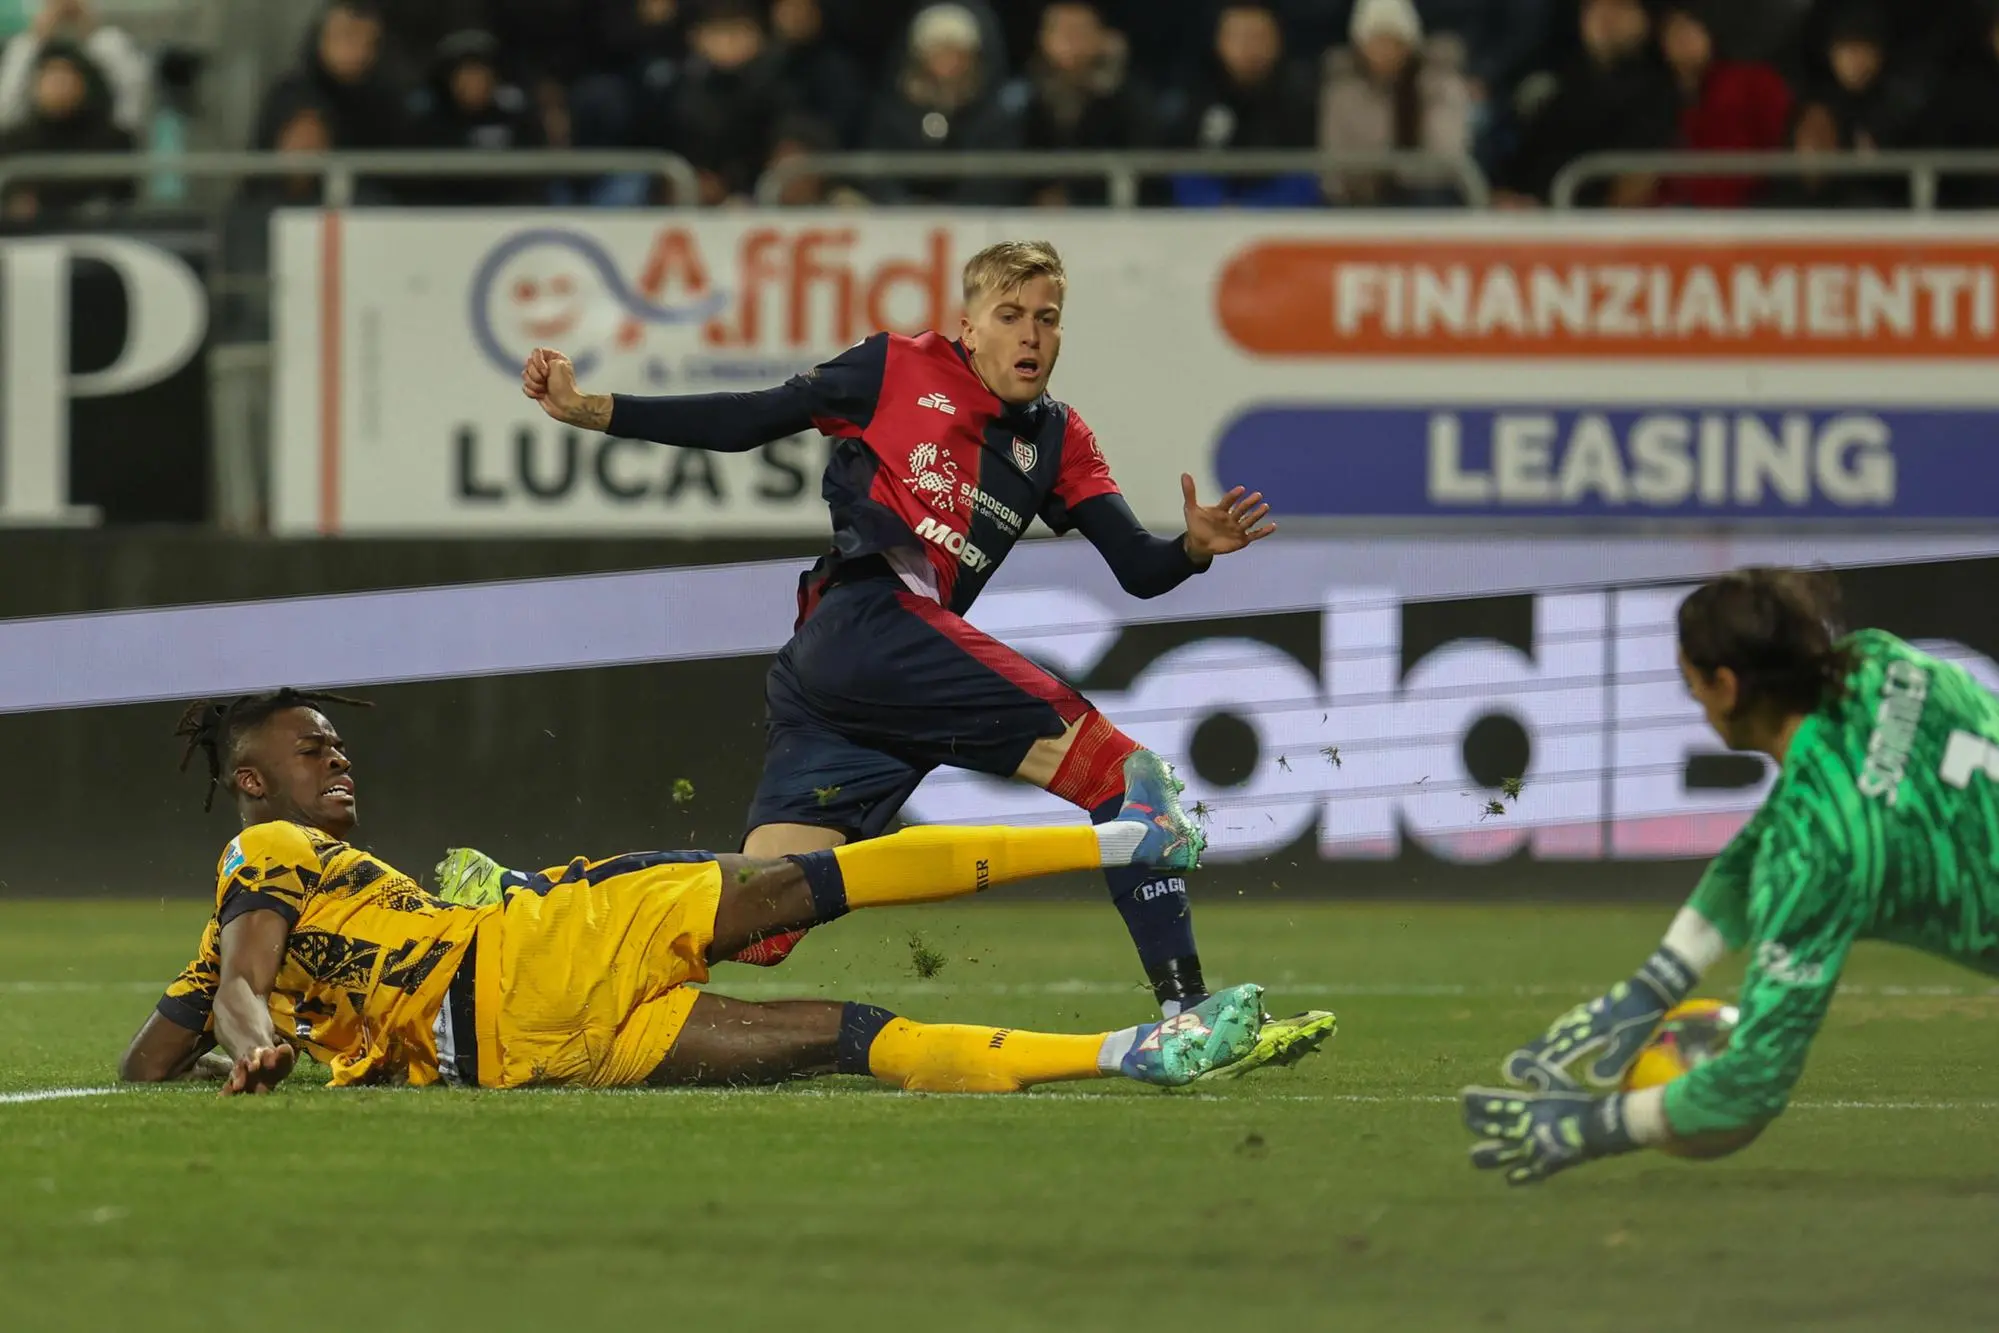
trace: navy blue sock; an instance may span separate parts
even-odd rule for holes
[[[805,874],[813,901],[816,924],[823,924],[845,915],[850,910],[847,901],[843,872],[833,851],[826,850],[804,854],[788,856],[787,860],[798,866]]]
[[[1197,1002],[1207,995],[1200,967],[1185,879],[1180,876],[1140,867],[1118,867],[1104,872],[1112,900],[1122,915],[1158,1002],[1180,1004]],[[1121,793],[1092,810],[1092,822],[1100,824],[1115,818],[1125,800]]]
[[[851,1002],[843,1004],[836,1057],[836,1071],[841,1074],[867,1076],[871,1074],[869,1055],[872,1044],[884,1027],[896,1017],[892,1012],[875,1006]]]

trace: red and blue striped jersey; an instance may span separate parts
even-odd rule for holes
[[[834,562],[885,554],[905,577],[955,613],[967,610],[1031,520],[1038,517],[1057,533],[1069,530],[1071,508],[1093,498],[1119,493],[1093,434],[1074,409],[1045,395],[1027,406],[1008,406],[992,394],[975,374],[961,345],[931,332],[912,338],[882,332],[803,376],[813,400],[813,425],[838,441],[822,485],[834,519]],[[921,557],[894,559],[902,551]]]

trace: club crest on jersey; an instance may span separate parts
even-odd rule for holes
[[[1017,467],[1024,473],[1032,471],[1038,458],[1038,453],[1034,444],[1017,436],[1012,440],[1012,457]]]
[[[916,405],[933,409],[948,415],[955,415],[956,407],[947,396],[940,392],[932,392],[918,398]]]
[[[959,486],[957,479],[958,468],[955,460],[941,456],[938,445],[927,441],[912,449],[908,462],[910,476],[907,484],[928,502],[932,508],[949,513],[957,512]]]

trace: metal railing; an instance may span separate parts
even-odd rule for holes
[[[0,193],[16,184],[82,180],[136,180],[163,175],[232,180],[315,175],[323,181],[323,203],[333,208],[353,205],[358,178],[555,178],[617,174],[649,175],[667,182],[676,204],[691,205],[698,199],[698,181],[692,165],[679,155],[659,151],[536,149],[507,151],[443,150],[344,151],[321,154],[232,151],[205,151],[174,155],[134,154],[27,154],[0,159]]]
[[[1791,151],[1749,152],[1627,152],[1587,154],[1568,163],[1553,179],[1549,199],[1555,209],[1574,209],[1579,191],[1589,183],[1625,176],[1713,177],[1783,176],[1797,178],[1826,177],[1899,177],[1909,182],[1911,210],[1930,213],[1936,206],[1939,178],[1945,175],[1983,175],[1999,177],[1999,151],[1887,150],[1822,154]]]
[[[1137,207],[1143,178],[1185,174],[1237,177],[1288,174],[1336,175],[1385,172],[1411,178],[1454,183],[1467,207],[1484,208],[1491,198],[1487,178],[1475,162],[1465,156],[1402,150],[1361,153],[1331,153],[1313,150],[1145,150],[1141,151],[981,152],[950,154],[923,152],[844,152],[805,154],[775,164],[756,182],[755,197],[760,206],[780,204],[786,185],[802,177],[923,180],[1005,179],[1019,181],[1096,179],[1105,184],[1109,206],[1123,210]]]

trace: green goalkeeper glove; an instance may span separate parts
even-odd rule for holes
[[[1575,1089],[1530,1093],[1507,1089],[1466,1088],[1460,1096],[1465,1126],[1481,1140],[1471,1148],[1472,1165],[1480,1170],[1502,1170],[1509,1185],[1531,1184],[1588,1160],[1635,1151],[1638,1147],[1625,1123],[1623,1094],[1598,1099]]]
[[[1663,944],[1630,980],[1616,984],[1606,995],[1572,1009],[1555,1020],[1542,1035],[1511,1054],[1502,1066],[1506,1079],[1544,1091],[1575,1090],[1581,1086],[1569,1067],[1592,1055],[1584,1080],[1596,1087],[1613,1087],[1642,1049],[1665,1014],[1688,995],[1698,978],[1693,968],[1673,950]]]

